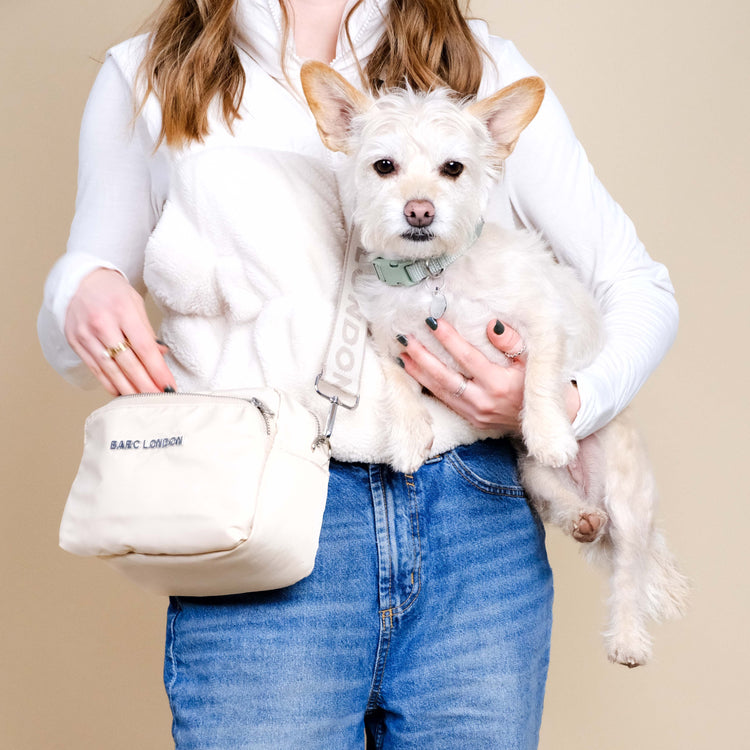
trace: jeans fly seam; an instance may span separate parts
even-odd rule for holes
[[[422,549],[420,532],[418,503],[415,484],[410,484],[407,480],[406,484],[410,489],[410,494],[412,501],[412,506],[414,511],[411,515],[412,519],[412,538],[416,539],[417,555],[417,561],[416,572],[417,584],[416,589],[413,588],[409,596],[406,600],[393,609],[397,616],[404,615],[413,605],[416,601],[421,591],[421,585]],[[413,585],[413,571],[412,573],[412,587]],[[416,518],[416,529],[414,521]]]
[[[386,730],[384,726],[380,725],[376,727],[374,735],[375,746],[375,750],[381,750],[385,736]]]
[[[393,562],[391,554],[392,544],[394,540],[391,539],[389,510],[387,498],[387,491],[385,486],[385,482],[381,482],[383,499],[383,506],[385,517],[385,525],[388,541],[388,606],[387,610],[391,615],[391,628],[392,626],[392,611],[394,598],[392,590],[393,582],[392,568]],[[381,470],[381,481],[382,479],[382,468]]]
[[[381,614],[388,614],[390,618],[391,627],[393,627],[394,616],[397,618],[403,616],[414,604],[418,598],[421,590],[421,570],[422,556],[421,537],[419,533],[419,515],[416,495],[416,486],[405,483],[410,486],[415,490],[412,494],[413,506],[415,510],[412,519],[416,516],[417,521],[416,528],[417,549],[418,551],[417,556],[418,562],[416,567],[417,587],[411,590],[409,596],[402,602],[395,606],[391,606],[385,610],[381,610]],[[412,538],[414,538],[414,524],[412,520]],[[412,574],[412,587],[413,585],[413,572]]]
[[[381,554],[381,546],[378,533],[377,511],[375,504],[375,494],[377,490],[382,500],[383,511],[385,516],[385,527],[388,543],[388,563],[387,586],[387,602],[380,601],[380,605],[386,604],[385,611],[387,611],[392,605],[391,577],[390,570],[391,566],[390,545],[390,533],[388,521],[388,511],[386,499],[386,492],[382,466],[375,467],[371,465],[370,472],[370,481],[371,493],[373,504],[373,513],[375,521],[376,544],[378,552],[378,590],[379,600],[382,592],[381,587],[383,568],[383,562]],[[377,471],[373,471],[376,467]]]
[[[370,689],[370,695],[366,706],[365,711],[371,711],[380,706],[380,694],[386,666],[390,649],[393,626],[393,612],[391,608],[380,612],[380,630],[373,674]]]

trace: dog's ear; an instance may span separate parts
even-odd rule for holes
[[[369,98],[351,85],[340,75],[328,66],[318,61],[306,61],[301,68],[301,80],[304,93],[317,124],[318,131],[325,146],[333,151],[347,152],[352,119],[356,115],[366,110],[371,102]]]
[[[484,122],[497,148],[497,155],[500,160],[507,158],[512,152],[521,133],[532,120],[540,107],[544,96],[545,84],[540,77],[527,77],[513,83],[491,96],[468,106],[468,112]]]

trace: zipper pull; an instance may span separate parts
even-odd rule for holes
[[[265,404],[256,397],[252,397],[249,402],[258,409],[266,425],[266,431],[269,436],[271,433],[271,420],[275,415],[273,411],[268,408]]]

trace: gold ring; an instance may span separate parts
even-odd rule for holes
[[[117,355],[121,353],[126,350],[131,348],[131,346],[127,339],[124,339],[112,347],[105,348],[105,353],[108,358],[115,359]]]

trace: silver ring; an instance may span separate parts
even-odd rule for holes
[[[455,398],[460,398],[463,394],[467,387],[468,383],[468,379],[462,375],[462,381],[460,385],[452,395]]]
[[[104,353],[107,358],[114,359],[121,353],[126,350],[131,348],[131,346],[127,339],[124,339],[111,347],[107,347],[104,349]]]
[[[514,360],[516,359],[526,352],[526,343],[518,351],[513,353],[509,353],[503,352],[505,357],[510,360]]]

